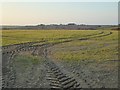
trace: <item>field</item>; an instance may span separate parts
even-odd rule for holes
[[[53,41],[57,41],[67,39],[76,38],[83,37],[87,35],[96,34],[100,32],[101,31],[93,31],[89,30],[86,32],[83,30],[80,31],[76,30],[29,30],[31,31],[25,30],[3,30],[2,33],[2,41],[3,39],[2,45],[4,45],[2,46],[15,44],[29,42],[44,41],[48,42]]]
[[[118,61],[119,63],[118,54],[118,31],[112,30],[3,30],[2,33],[2,47],[3,53],[2,51],[3,59],[3,87],[11,88],[15,87],[20,88],[22,87],[27,88],[68,88],[66,89],[75,88],[117,88],[118,86]]]

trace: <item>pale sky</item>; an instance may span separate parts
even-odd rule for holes
[[[65,24],[71,22],[73,22],[77,24],[114,24],[118,24],[118,2],[4,2],[6,3],[2,3],[0,15],[2,16],[2,22],[0,22],[0,25],[23,25],[42,24]]]

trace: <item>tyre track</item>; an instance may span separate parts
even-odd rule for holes
[[[72,77],[71,77],[68,75],[67,75],[64,73],[62,71],[54,62],[47,59],[47,56],[44,57],[46,57],[45,60],[46,63],[45,63],[47,67],[47,80],[51,81],[50,82],[50,86],[53,88],[64,88],[68,89],[73,88],[80,88],[80,84]],[[45,49],[45,53],[48,53],[46,51]]]
[[[64,88],[68,89],[73,88],[82,88],[78,82],[72,77],[71,77],[68,75],[67,75],[61,71],[61,69],[52,61],[47,58],[47,51],[42,52],[44,53],[45,59],[45,63],[48,68],[47,67],[47,72],[48,80],[51,82],[50,85],[52,88]],[[4,86],[7,87],[9,86],[10,87],[14,85],[15,81],[15,71],[14,71],[12,66],[9,65],[11,65],[15,62],[13,60],[16,55],[22,51],[33,51],[32,54],[33,55],[35,55],[36,50],[37,52],[37,47],[42,47],[43,45],[43,49],[44,47],[46,51],[47,48],[60,43],[64,43],[69,42],[75,40],[75,39],[72,40],[68,40],[61,42],[51,44],[47,44],[39,45],[32,46],[32,45],[37,42],[33,42],[24,44],[18,44],[15,49],[11,51],[7,51],[7,50],[1,54],[5,55],[4,56],[8,55],[9,57],[7,65],[9,69],[10,66],[9,72],[13,72],[11,73],[4,73],[9,76],[9,78],[8,76],[10,82],[9,83],[8,81],[6,85],[5,82],[4,77],[3,80],[3,88]],[[100,35],[101,36],[94,36],[93,34],[94,38],[100,37],[107,36],[113,33],[110,32],[109,34],[101,35],[102,34],[104,33],[103,32],[99,33]],[[91,83],[87,83],[87,80],[85,79],[83,79],[88,86],[91,87],[92,87]],[[84,40],[91,39],[91,37],[89,38],[82,38],[78,40]],[[6,49],[10,48],[9,47],[9,46],[5,47],[4,46],[3,50]],[[91,36],[93,35],[89,35],[87,36]],[[12,84],[7,84],[10,83]],[[81,74],[80,72],[79,74]],[[93,79],[92,81],[94,81]]]
[[[84,82],[87,85],[88,88],[93,88],[94,87],[94,88],[97,88],[98,86],[96,86],[97,82],[91,77],[89,75],[87,75],[82,70],[81,73],[78,72],[76,72],[75,71],[73,73],[75,73],[78,77],[82,79],[82,81],[84,81]],[[52,80],[54,82],[60,83],[57,80],[56,78],[57,78],[57,76],[55,76],[55,74],[53,70],[48,72],[50,72],[49,78],[51,76],[54,75],[55,76],[54,78],[51,79],[49,80]],[[103,37],[103,36],[107,36],[113,34],[110,32],[110,33],[104,35],[98,36],[97,37]],[[52,65],[49,67],[51,69],[51,67],[55,68],[55,71],[58,72],[56,70],[60,71],[56,67],[53,67],[54,65]],[[56,83],[55,83],[55,85],[53,83],[52,86],[56,86]],[[100,88],[104,88],[104,86],[101,86]],[[62,85],[59,86],[59,85],[57,87],[62,87]],[[62,75],[59,71],[60,75]],[[45,51],[47,53],[47,51]],[[47,64],[49,66],[49,64]],[[82,87],[80,87],[81,89]],[[89,80],[89,79],[91,79]],[[54,80],[56,80],[54,81]],[[92,37],[93,38],[93,37]],[[46,56],[47,57],[47,56]],[[47,58],[46,58],[47,59]],[[53,72],[53,73],[52,72]],[[51,73],[52,73],[52,74]],[[64,76],[63,76],[64,77]],[[55,77],[56,77],[56,78]],[[67,80],[67,79],[66,80]],[[60,81],[60,80],[59,80]],[[78,84],[79,85],[79,84]],[[64,86],[63,86],[64,87]]]

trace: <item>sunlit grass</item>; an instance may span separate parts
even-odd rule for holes
[[[57,45],[53,47],[54,49],[51,55],[53,56],[53,58],[60,60],[69,61],[84,60],[95,60],[99,61],[104,60],[118,60],[118,32],[116,31],[108,31],[110,30],[106,31],[106,33],[112,32],[112,34],[107,36],[101,37],[92,38],[87,40],[78,40],[62,44],[58,45]]]
[[[12,44],[30,42],[40,41],[44,41],[46,42],[36,43],[32,45],[40,45],[48,43],[60,43],[62,44],[58,44],[54,46],[51,52],[52,57],[59,60],[75,61],[76,60],[99,60],[97,61],[104,60],[118,60],[118,31],[106,30],[105,31],[99,30],[4,30],[2,35],[3,43],[2,45],[8,45]],[[111,32],[113,33],[107,36],[105,36],[99,37],[99,36],[107,34],[109,34]],[[67,40],[73,40],[73,41],[65,43],[61,43],[65,41]],[[89,38],[86,40],[78,40],[81,38]],[[98,33],[103,32],[105,33],[100,34]],[[93,36],[88,36],[90,35],[95,35]]]
[[[86,30],[88,31],[80,30],[3,30],[2,33],[2,45],[5,46],[3,45],[8,45],[20,43],[30,42],[41,41],[47,40],[49,42],[57,42],[61,41],[56,39],[59,39],[63,40],[65,39],[74,38],[78,38],[93,34],[96,34],[102,31]]]

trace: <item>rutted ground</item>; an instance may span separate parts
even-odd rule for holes
[[[86,85],[82,85],[83,88],[87,88],[85,87],[91,88],[89,87],[96,88],[101,88],[99,87],[108,88],[114,88],[118,87],[118,61],[119,63],[118,56],[118,42],[116,37],[113,38],[111,38],[115,40],[112,40],[109,36],[105,36],[106,40],[101,40],[101,38],[97,38],[97,37],[93,39],[80,41],[81,40],[71,41],[73,42],[64,43],[48,48],[49,56],[48,54],[49,58],[50,58],[59,64],[59,66],[64,66],[62,67],[63,69],[65,68],[69,70],[66,70],[73,73],[73,76],[77,77],[77,80],[80,81],[79,83],[84,84],[82,82],[86,82]],[[115,35],[110,36],[112,37]]]
[[[51,54],[49,56],[49,57],[60,66],[61,66],[62,69],[66,68],[68,72],[71,72],[68,74],[75,76],[73,77],[78,77],[76,78],[81,84],[82,88],[87,88],[85,87],[90,88],[90,87],[95,88],[99,88],[103,87],[108,88],[114,88],[118,87],[118,59],[116,60],[107,60],[99,61],[90,59],[92,60],[78,60],[74,61],[73,59],[73,61],[67,60],[62,60],[54,58],[52,58],[53,56],[51,58]],[[54,52],[50,52],[53,54],[57,52],[56,51],[52,51]],[[51,48],[50,49],[50,50],[54,48],[57,48],[55,47]],[[66,47],[65,50],[67,49]]]
[[[72,49],[76,51],[80,49],[87,49],[87,46],[83,47],[75,46],[77,47],[65,47],[64,44],[66,44],[76,41],[74,40],[79,40],[80,42],[94,38],[98,38],[108,36],[112,34],[111,32],[106,33],[102,32],[100,33],[91,35],[87,35],[87,37],[82,38],[78,38],[68,39],[61,42],[44,43],[40,44],[38,44],[42,42],[37,42],[21,44],[5,47],[3,49],[3,87],[12,88],[68,88],[66,89],[73,88],[102,88],[117,87],[117,79],[118,81],[117,74],[117,65],[118,61],[107,61],[104,63],[103,61],[99,62],[98,62],[94,60],[89,60],[71,61],[65,60],[65,61],[57,59],[53,56],[55,52],[56,54],[57,50],[68,50]],[[93,47],[97,45],[93,42],[90,43],[90,47]],[[107,46],[105,43],[105,46],[100,46],[103,47]],[[110,83],[109,80],[113,80]],[[108,77],[105,79],[103,78]],[[111,65],[112,62],[112,67]]]

